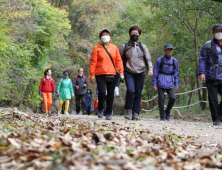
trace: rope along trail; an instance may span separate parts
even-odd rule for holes
[[[176,109],[183,108],[195,105],[199,103],[208,103],[210,102],[206,101],[200,100],[202,101],[196,102],[196,103],[185,106],[177,107],[172,107]],[[177,95],[175,96],[180,95],[187,94],[193,92],[194,92],[201,89],[208,89],[205,87],[201,87],[187,92],[181,93],[174,94]],[[143,100],[141,101],[146,103],[152,101],[159,96],[157,95],[152,98],[153,99],[147,100]],[[159,105],[156,106],[152,109],[151,110],[141,109],[144,111],[151,111],[155,110],[158,106]],[[163,93],[166,95],[167,95],[167,93]],[[166,107],[168,106],[163,106]]]

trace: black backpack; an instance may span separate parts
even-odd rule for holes
[[[125,68],[125,55],[128,50],[133,47],[132,45],[129,49],[128,46],[129,48],[129,42],[126,42],[125,45],[124,52],[122,56],[121,55],[124,66]],[[137,42],[139,43],[139,46],[141,50],[144,54],[143,58],[144,57],[145,66],[146,65],[148,69],[147,60],[145,56],[145,52],[141,42]]]

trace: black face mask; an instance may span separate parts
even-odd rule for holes
[[[132,34],[134,35],[130,35],[130,40],[133,41],[137,41],[139,37],[137,34]]]

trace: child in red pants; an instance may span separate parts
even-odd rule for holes
[[[48,115],[52,114],[51,113],[52,97],[52,92],[54,92],[54,96],[56,94],[55,89],[54,81],[51,77],[52,72],[51,71],[49,68],[44,71],[44,76],[41,80],[39,88],[39,94],[42,95],[43,99],[44,106],[45,112]]]

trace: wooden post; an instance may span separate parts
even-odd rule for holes
[[[192,94],[194,92],[191,92],[189,97],[188,105],[187,109],[189,109],[189,106],[191,102]],[[195,79],[193,83],[191,86],[191,91],[194,89],[195,83]],[[191,83],[190,82],[190,84],[191,84]]]
[[[146,110],[145,109],[145,102],[142,101],[142,109]],[[141,99],[144,100],[146,99]]]
[[[203,101],[207,101],[207,90],[208,89],[204,88],[202,90],[202,99]],[[202,110],[206,110],[206,102],[202,102]],[[203,87],[206,87],[206,83],[203,83]]]

